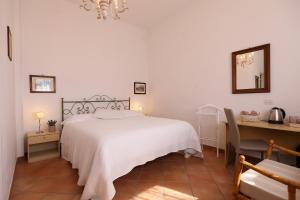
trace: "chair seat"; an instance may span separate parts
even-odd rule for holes
[[[245,195],[257,200],[288,200],[288,193],[287,186],[279,182],[262,175],[253,170],[249,170],[244,173],[241,176],[240,191]],[[300,181],[300,169],[271,160],[265,159],[256,165],[256,166],[275,174],[288,179],[298,182]],[[296,191],[296,200],[300,200],[300,191],[298,188]]]
[[[241,140],[240,143],[240,148],[241,150],[256,151],[267,151],[268,147],[268,145],[265,141],[261,140]]]

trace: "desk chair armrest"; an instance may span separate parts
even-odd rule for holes
[[[239,193],[240,180],[243,169],[244,166],[257,172],[272,179],[288,186],[288,200],[295,200],[296,198],[296,189],[300,189],[300,182],[295,182],[295,181],[284,178],[277,175],[269,172],[266,170],[260,168],[246,161],[245,162],[245,158],[242,154],[240,157],[240,158],[237,168],[234,183],[234,188],[233,192],[236,197],[238,197],[238,199],[243,199],[239,196],[244,196]]]
[[[273,140],[270,140],[269,145],[267,152],[266,158],[269,159],[271,158],[272,154],[273,148],[278,149],[280,151],[287,153],[291,155],[300,157],[300,152],[297,152],[286,148],[275,144]]]

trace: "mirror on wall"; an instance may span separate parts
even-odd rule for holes
[[[270,92],[270,44],[267,44],[259,46],[250,48],[238,51],[232,53],[232,94],[249,93],[266,93]]]

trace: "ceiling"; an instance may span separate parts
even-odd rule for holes
[[[164,20],[170,16],[174,15],[178,12],[180,12],[184,9],[189,6],[194,2],[200,1],[198,0],[127,0],[129,10],[124,13],[120,15],[122,21],[139,26],[146,29],[149,29]],[[79,5],[82,0],[65,0]]]
[[[168,17],[176,14],[176,12],[179,12],[193,2],[198,1],[196,0],[127,0],[129,10],[121,15],[121,20],[140,26],[144,28],[150,28],[161,21]]]

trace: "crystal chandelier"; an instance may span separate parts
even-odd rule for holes
[[[254,52],[250,52],[252,53],[247,53],[238,55],[237,58],[237,64],[239,64],[243,67],[241,68],[245,68],[245,65],[251,65],[254,61]]]
[[[86,10],[87,11],[91,11],[94,6],[97,12],[97,19],[103,19],[103,20],[107,19],[108,15],[111,15],[113,19],[120,19],[119,14],[124,12],[128,9],[126,0],[82,0],[82,5],[81,3],[80,7]]]

